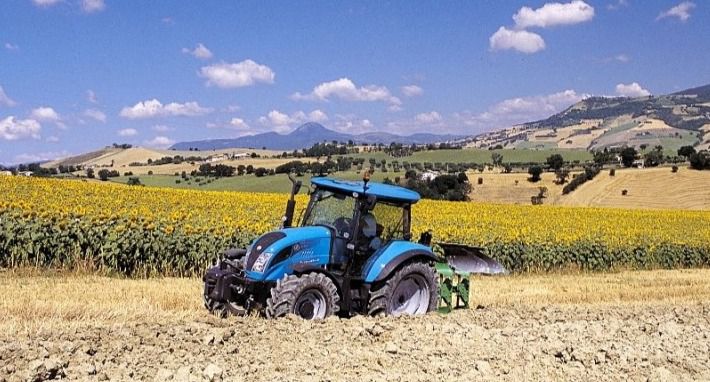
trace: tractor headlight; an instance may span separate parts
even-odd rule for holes
[[[261,254],[260,254],[253,264],[252,267],[252,271],[259,272],[263,272],[265,268],[266,265],[269,261],[273,255],[274,254],[269,252],[265,252]]]

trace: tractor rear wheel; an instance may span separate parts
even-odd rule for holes
[[[299,276],[293,275],[287,276],[277,281],[276,286],[271,289],[271,297],[267,299],[266,315],[270,318],[282,317],[288,314],[294,314],[302,318],[310,320],[317,319],[324,319],[338,312],[340,298],[335,285],[332,280],[322,273],[310,273]]]
[[[434,268],[429,264],[422,262],[414,262],[404,266],[383,282],[374,286],[371,291],[368,311],[370,315],[385,315],[398,316],[403,314],[410,315],[421,315],[436,309],[438,301],[438,289],[437,278]]]

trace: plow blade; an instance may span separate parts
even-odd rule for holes
[[[498,262],[487,255],[484,248],[468,246],[467,245],[446,243],[437,243],[444,251],[444,257],[448,266],[457,272],[463,272],[471,274],[484,274],[489,275],[508,274],[507,270]]]

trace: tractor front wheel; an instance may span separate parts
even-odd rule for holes
[[[368,311],[370,315],[385,315],[398,316],[403,314],[410,315],[421,315],[436,309],[438,301],[438,290],[437,277],[434,269],[431,265],[421,262],[415,262],[406,265],[397,271],[385,281],[373,287],[371,291]]]
[[[282,317],[288,314],[294,314],[302,318],[310,320],[317,319],[324,319],[338,312],[340,299],[335,284],[326,275],[319,273],[310,273],[299,276],[293,275],[287,276],[277,281],[276,286],[271,289],[271,297],[267,299],[266,315],[270,318]]]

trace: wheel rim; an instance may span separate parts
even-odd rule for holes
[[[410,274],[405,277],[399,282],[392,295],[391,315],[396,316],[404,314],[413,315],[425,314],[428,310],[430,299],[430,291],[429,286],[425,278],[418,274]]]
[[[299,316],[305,319],[321,319],[325,318],[327,311],[327,303],[325,295],[320,291],[316,289],[313,289],[306,291],[299,296],[294,305],[294,313]]]

